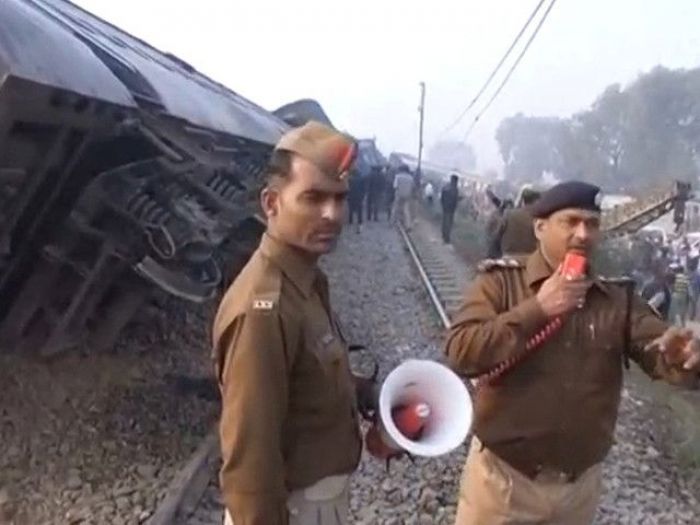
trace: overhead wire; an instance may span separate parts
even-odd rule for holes
[[[497,89],[486,104],[476,116],[464,136],[464,140],[466,140],[480,119],[499,95],[511,77],[513,73],[531,45],[555,4],[557,0],[552,0],[535,28],[535,29],[523,48],[516,60],[513,64]]]
[[[508,58],[539,11],[546,0],[540,0],[527,20],[514,39],[507,50],[474,97],[454,122],[445,128],[440,135],[444,135],[458,125],[464,117],[474,106],[486,90],[500,69]]]

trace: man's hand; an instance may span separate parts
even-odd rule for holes
[[[577,308],[583,307],[586,294],[592,283],[590,280],[583,277],[572,279],[561,274],[559,269],[543,283],[536,297],[542,309],[548,317],[553,318],[569,312]]]
[[[678,327],[670,327],[663,335],[650,343],[645,347],[645,351],[657,351],[662,354],[667,364],[671,365],[682,366],[686,370],[700,371],[700,341],[696,338],[691,330]]]

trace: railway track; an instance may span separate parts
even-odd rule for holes
[[[219,494],[216,474],[219,464],[219,448],[218,435],[216,429],[212,429],[192,455],[185,465],[172,480],[169,486],[165,497],[147,523],[151,525],[210,524],[223,523],[223,506],[218,498]]]
[[[451,317],[461,305],[465,287],[473,274],[455,252],[451,245],[445,244],[434,229],[423,221],[417,221],[414,227],[408,232],[401,224],[397,226],[419,276],[442,327],[449,328]]]

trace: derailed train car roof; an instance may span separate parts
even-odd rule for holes
[[[111,71],[113,79],[130,93],[135,101],[150,108],[159,107],[166,114],[186,121],[195,126],[267,144],[274,144],[289,126],[269,112],[203,75],[179,59],[159,51],[147,44],[65,0],[9,0],[9,10],[34,12],[35,32],[43,30],[43,26],[53,26],[52,31],[64,31],[64,40],[56,43],[55,54],[60,55],[60,50],[67,48],[71,51],[60,58],[60,63],[72,61],[72,47],[92,53],[95,60]],[[85,83],[77,92],[103,99],[101,86],[95,86],[90,75],[84,74],[77,78]],[[30,36],[15,35],[15,41],[25,42]],[[34,53],[38,55],[45,51],[45,46],[37,46]],[[21,68],[18,64],[10,64],[10,72],[14,73],[14,67]],[[0,27],[4,30],[5,21],[0,16]],[[8,0],[3,0],[0,5],[8,5]],[[50,70],[49,63],[41,65]]]
[[[134,107],[136,104],[128,89],[114,76],[107,66],[96,57],[90,48],[74,37],[64,28],[56,24],[25,0],[1,0],[0,5],[0,87],[10,75],[43,85],[52,86],[125,107]]]
[[[359,139],[358,142],[359,149],[365,160],[369,164],[373,166],[382,166],[386,164],[386,160],[377,147],[375,139]]]
[[[332,127],[334,127],[330,119],[320,104],[320,103],[312,99],[302,99],[283,105],[272,113],[283,120],[288,124],[292,126],[301,126],[310,120],[314,120]]]
[[[357,141],[358,145],[358,154],[356,164],[356,168],[360,174],[364,176],[369,175],[372,168],[381,167],[385,166],[387,163],[383,156],[376,146],[376,141],[373,139],[360,139]]]

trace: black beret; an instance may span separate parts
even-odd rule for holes
[[[602,195],[599,187],[582,181],[568,181],[555,185],[542,194],[538,200],[533,204],[531,209],[533,217],[538,218],[545,218],[558,211],[569,208],[574,208],[600,212],[600,207]]]

